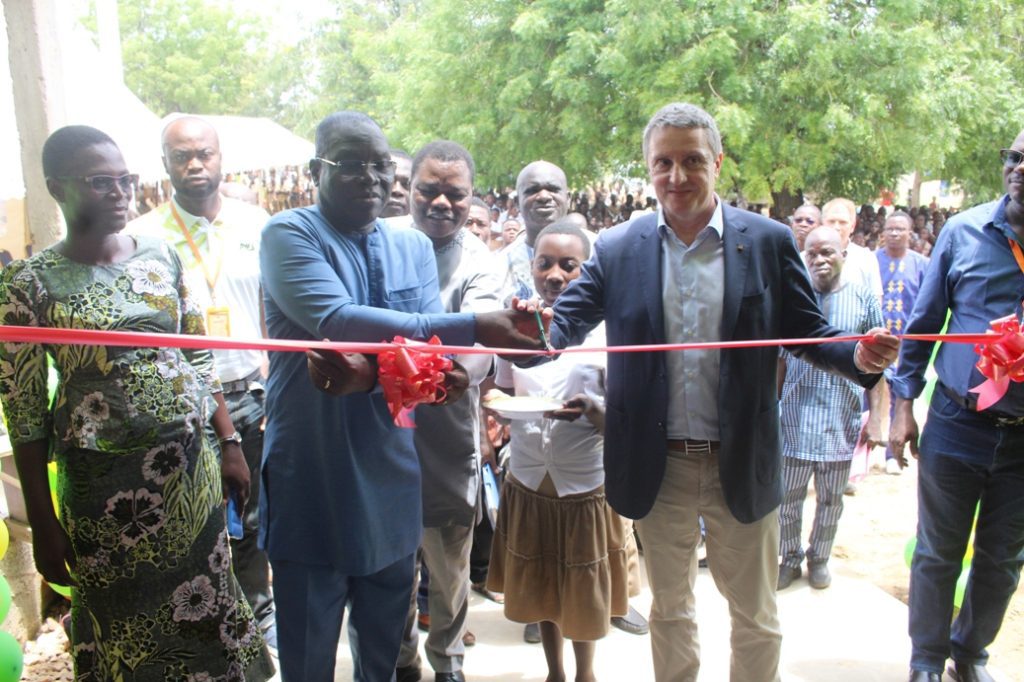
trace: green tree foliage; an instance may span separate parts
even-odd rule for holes
[[[263,21],[240,10],[202,0],[121,0],[118,4],[126,84],[152,109],[160,116],[176,111],[213,114],[255,114],[264,111],[267,103],[280,98],[282,88],[266,75],[275,55],[267,51],[268,33]]]
[[[399,0],[389,3],[367,0],[348,0],[338,3],[334,15],[313,27],[311,34],[294,49],[301,52],[301,68],[294,69],[291,75],[294,88],[289,99],[279,102],[282,123],[301,134],[311,138],[318,122],[332,112],[344,109],[356,109],[367,113],[379,120],[380,112],[375,109],[376,91],[372,83],[374,72],[385,67],[391,60],[387,52],[380,49],[380,38],[388,32],[390,24],[401,14],[403,5]]]
[[[334,0],[334,16],[316,25],[304,40],[277,48],[267,40],[272,29],[238,8],[210,0],[120,0],[127,84],[160,114],[176,110],[267,115],[309,137],[318,120],[335,109],[357,108],[380,120],[392,143],[412,151],[430,139],[444,137],[464,143],[477,158],[480,185],[509,185],[524,163],[541,157],[562,165],[574,186],[611,174],[645,175],[639,141],[645,121],[659,106],[674,100],[692,101],[708,109],[721,124],[726,154],[720,191],[757,200],[771,197],[783,208],[804,192],[868,201],[908,171],[958,181],[979,200],[1001,190],[996,150],[1008,144],[1024,123],[1019,97],[1024,71],[1024,17],[1017,0],[670,0],[655,3],[634,0]]]
[[[809,191],[868,200],[900,175],[915,170],[964,182],[969,191],[987,195],[999,190],[993,148],[1006,144],[1024,121],[1013,96],[1022,85],[1021,14],[1010,0],[808,0],[801,2],[734,0],[680,0],[658,3],[635,0],[423,0],[361,26],[354,16],[336,47],[352,61],[333,75],[360,84],[360,96],[346,99],[379,117],[393,140],[412,149],[436,136],[455,138],[474,152],[485,183],[506,183],[526,161],[544,157],[562,165],[576,185],[613,171],[643,175],[639,138],[646,118],[667,101],[686,100],[705,106],[720,122],[727,150],[722,189],[752,198],[783,197]]]

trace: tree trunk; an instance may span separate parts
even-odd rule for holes
[[[791,216],[796,209],[804,203],[804,196],[802,190],[797,190],[795,193],[789,190],[785,190],[777,192],[772,191],[772,205],[770,211],[770,216],[774,219],[784,222],[787,218]]]

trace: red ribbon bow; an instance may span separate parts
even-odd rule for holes
[[[411,411],[416,405],[443,402],[446,396],[444,385],[445,375],[453,366],[450,359],[440,354],[415,351],[415,345],[441,345],[440,339],[436,335],[424,344],[396,336],[393,340],[394,348],[380,352],[378,356],[378,379],[396,426],[412,427]]]
[[[1024,335],[1021,331],[1021,324],[1016,315],[1010,315],[990,322],[992,328],[986,332],[994,338],[991,342],[976,344],[975,350],[980,357],[976,367],[981,374],[987,378],[985,382],[969,390],[978,396],[977,407],[979,411],[990,407],[1001,399],[1008,390],[1010,381],[1019,382],[1024,381]]]

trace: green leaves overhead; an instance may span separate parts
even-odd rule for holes
[[[309,137],[319,118],[342,107],[363,110],[380,121],[393,144],[411,151],[440,136],[460,141],[476,156],[480,185],[510,185],[523,164],[542,157],[563,166],[575,187],[614,172],[644,176],[639,137],[650,114],[670,100],[687,100],[705,107],[719,120],[727,155],[719,191],[758,200],[805,191],[866,201],[910,171],[961,182],[981,200],[1001,191],[996,149],[1007,145],[1024,124],[1019,94],[1024,72],[1024,16],[1015,0],[669,0],[654,3],[640,0],[334,0],[335,13],[295,44],[272,48],[273,28],[206,0],[121,0],[128,84],[161,114],[172,109],[269,115]]]

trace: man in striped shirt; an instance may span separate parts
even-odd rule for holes
[[[863,388],[847,379],[819,369],[783,351],[780,364],[784,497],[780,512],[780,552],[782,559],[777,588],[784,589],[802,575],[801,564],[806,556],[811,587],[822,590],[832,582],[827,563],[843,506],[843,492],[849,476],[853,451],[861,435],[861,405]],[[842,282],[841,275],[845,257],[840,234],[834,228],[822,226],[807,234],[803,254],[819,304],[829,323],[853,334],[861,334],[883,324],[879,298],[866,286],[857,282]],[[801,542],[802,509],[812,474],[815,482],[816,508],[809,546],[805,554]]]

